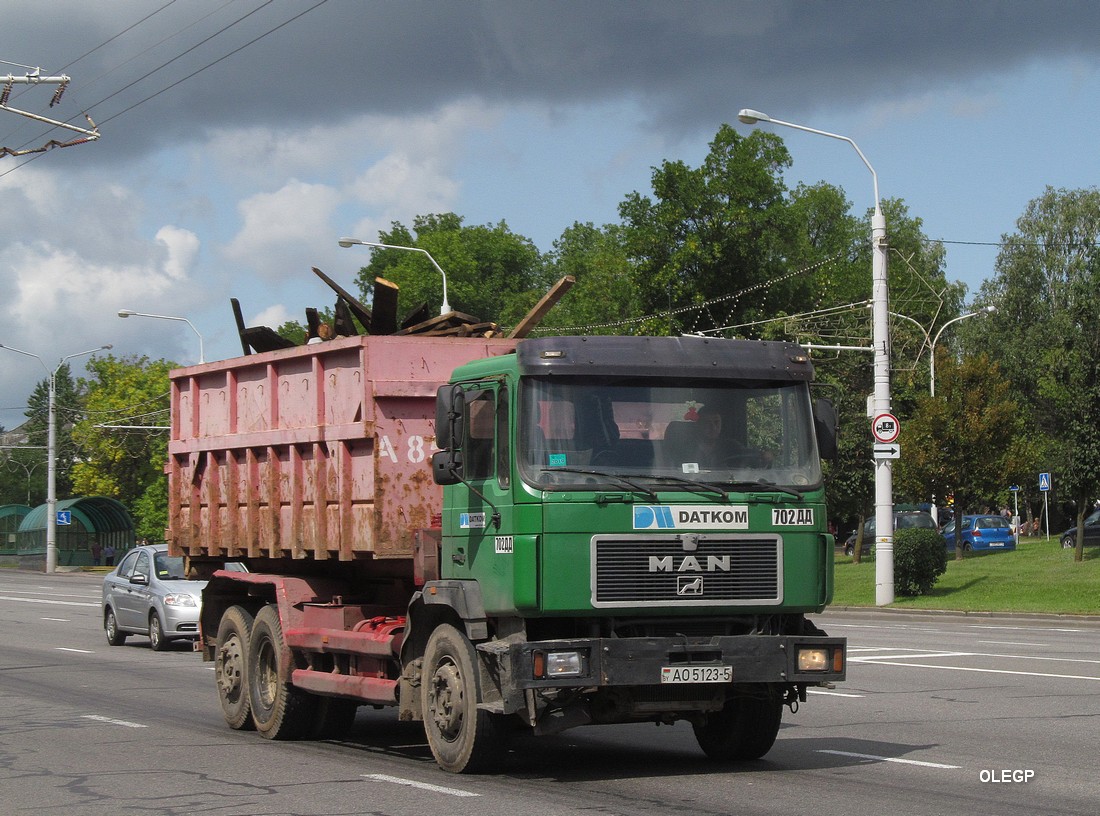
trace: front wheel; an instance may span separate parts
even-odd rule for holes
[[[247,681],[247,661],[252,627],[254,619],[252,614],[242,606],[234,605],[226,610],[220,621],[217,634],[214,666],[219,698],[225,720],[230,727],[237,730],[245,730],[253,728]]]
[[[125,643],[127,635],[119,629],[115,615],[112,609],[108,609],[105,616],[104,626],[108,643],[112,646],[119,646]]]
[[[151,649],[158,652],[165,651],[168,647],[169,641],[165,636],[162,623],[156,611],[155,610],[150,613],[149,624],[149,636]]]
[[[775,742],[781,722],[783,704],[781,699],[774,699],[770,697],[744,697],[729,699],[720,712],[709,714],[705,723],[692,726],[698,743],[709,759],[721,761],[743,761],[759,759],[769,751]]]
[[[290,676],[293,669],[291,652],[286,645],[277,607],[272,604],[266,606],[256,615],[251,632],[247,676],[252,718],[258,732],[266,738],[284,740],[304,738],[313,728],[318,698],[293,686]]]
[[[1061,540],[1061,545],[1063,549],[1076,549],[1076,541],[1074,537],[1066,535]]]
[[[452,626],[443,623],[433,632],[428,642],[423,663],[421,690],[425,732],[434,757],[441,768],[452,773],[480,773],[492,767],[502,752],[506,738],[498,717],[478,708],[479,694],[479,676],[475,648],[464,635]]]

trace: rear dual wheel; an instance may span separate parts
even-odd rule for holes
[[[319,698],[293,686],[291,682],[292,654],[286,645],[276,605],[268,605],[257,614],[253,623],[248,651],[247,676],[248,695],[252,713],[252,719],[258,732],[266,738],[283,740],[300,739],[311,735],[318,711]]]
[[[247,679],[248,664],[248,653],[254,619],[252,614],[242,606],[235,605],[226,610],[219,624],[215,654],[215,674],[220,702],[225,720],[231,728],[239,730],[253,729]]]

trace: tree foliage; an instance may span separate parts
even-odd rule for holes
[[[504,221],[494,225],[463,226],[463,218],[453,213],[416,216],[411,230],[395,221],[390,231],[379,233],[378,243],[426,250],[446,274],[449,303],[453,310],[507,325],[519,320],[542,295],[541,255],[529,239],[512,232]],[[372,299],[375,277],[381,277],[400,286],[400,314],[406,315],[426,303],[432,315],[438,314],[443,297],[443,277],[423,253],[378,248],[356,279],[364,301]]]
[[[997,312],[974,332],[974,339],[997,357],[1030,419],[1027,431],[1033,450],[1041,453],[1058,489],[1075,503],[1078,528],[1100,487],[1100,324],[1100,190],[1058,190],[1048,187],[1041,196],[1031,201],[1017,223],[1018,233],[1004,237],[994,276],[982,288],[983,299],[997,305]],[[1077,560],[1083,559],[1082,541],[1078,539]]]
[[[86,418],[76,425],[72,435],[80,447],[81,458],[73,467],[73,488],[78,494],[107,496],[119,500],[131,511],[140,535],[161,539],[167,522],[167,504],[150,499],[166,496],[164,465],[167,457],[169,372],[174,366],[167,361],[134,356],[118,358],[109,355],[95,358],[88,364],[89,377],[84,381]]]

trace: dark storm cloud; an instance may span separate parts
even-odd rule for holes
[[[157,7],[133,0],[125,2],[36,4],[0,3],[19,52],[0,56],[57,71],[103,43],[107,44],[66,70],[74,77],[64,116],[73,116],[86,107],[110,138],[94,152],[97,160],[197,137],[212,127],[336,122],[361,113],[397,114],[426,112],[457,98],[477,97],[493,102],[572,104],[626,98],[641,100],[655,129],[673,132],[713,124],[716,114],[731,121],[740,105],[758,99],[792,114],[827,105],[938,89],[1033,60],[1096,56],[1100,4],[1089,2],[816,2],[789,0],[770,2],[358,2],[331,0],[292,22],[312,2],[175,2],[123,34]],[[191,79],[180,80],[224,57]]]

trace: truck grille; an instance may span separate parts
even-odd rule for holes
[[[782,601],[782,543],[779,535],[724,534],[718,535],[695,534],[655,536],[645,535],[594,536],[592,540],[592,604],[597,607],[640,606],[725,606],[777,604]],[[685,549],[684,538],[696,545]]]

